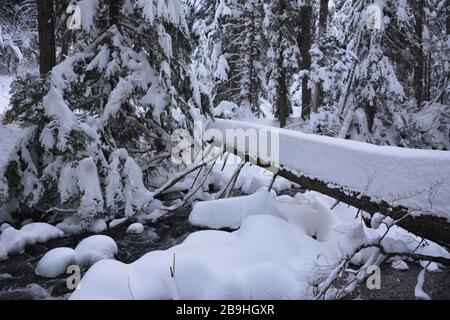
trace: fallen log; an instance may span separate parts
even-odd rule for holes
[[[447,201],[445,195],[449,185],[447,177],[450,172],[450,162],[447,154],[432,154],[431,158],[426,160],[438,159],[446,172],[447,164],[449,171],[446,176],[439,195],[439,207],[436,212],[436,206],[430,205],[434,211],[427,212],[425,204],[418,208],[405,206],[409,201],[388,201],[392,199],[375,198],[359,190],[352,190],[343,186],[335,181],[329,181],[309,175],[301,174],[297,167],[295,171],[289,167],[285,167],[283,162],[288,162],[291,167],[295,159],[280,158],[277,163],[270,162],[267,157],[261,158],[258,153],[249,153],[245,147],[236,148],[237,144],[234,138],[230,141],[214,138],[214,144],[223,148],[225,152],[233,153],[245,161],[270,170],[275,174],[300,185],[304,188],[321,193],[368,213],[372,216],[377,212],[390,217],[397,221],[397,225],[416,235],[432,241],[450,250],[450,223],[448,218],[441,215],[449,208],[446,201],[450,202],[450,194]],[[317,138],[299,136],[298,144],[306,143],[310,148],[320,144],[329,145],[334,144],[334,151],[337,147],[342,147],[343,140],[339,139],[323,141]],[[399,162],[401,167],[403,159],[410,160],[407,156],[415,151],[403,150],[394,147],[386,156],[386,163],[392,164]],[[222,120],[218,123],[209,126],[223,132],[227,129],[227,125],[231,125],[235,129],[241,125],[232,121]],[[412,167],[406,169],[417,175],[421,173],[425,178],[429,174],[425,168],[420,172],[413,172],[419,167],[413,153],[411,158],[414,158]],[[332,162],[332,152],[325,148],[319,151],[315,150],[315,157],[328,156]],[[340,163],[338,167],[344,170],[348,170],[348,175],[352,174],[353,163]],[[291,144],[286,147],[291,147],[295,138],[291,132],[281,131],[281,140],[284,134],[291,140]],[[350,141],[351,147],[346,152],[354,152],[355,142]],[[395,190],[396,186],[382,184],[389,190]],[[298,154],[299,160],[304,162],[304,152]],[[418,194],[419,200],[427,199],[427,195]],[[371,153],[380,158],[380,154],[374,154],[373,146],[369,146]],[[248,129],[252,125],[243,123],[242,127]],[[424,159],[424,154],[417,154],[420,161]],[[441,178],[443,169],[435,175]],[[398,157],[397,153],[402,156],[406,154],[406,158]],[[424,179],[415,179],[419,181],[430,182]],[[403,176],[399,174],[399,178],[404,179],[404,171]],[[313,161],[317,158],[313,157],[309,160]],[[286,150],[280,150],[281,155]],[[411,179],[416,178],[412,174]],[[377,176],[383,180],[383,176]],[[379,149],[385,152],[386,149]]]

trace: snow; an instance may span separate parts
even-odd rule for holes
[[[219,129],[225,138],[226,129],[253,129],[262,130],[260,134],[267,134],[267,130],[273,130],[279,135],[279,139],[272,141],[272,151],[276,151],[277,141],[279,149],[279,159],[273,156],[258,154],[265,160],[277,160],[286,169],[295,173],[327,182],[332,186],[342,187],[349,192],[354,191],[368,195],[375,201],[383,200],[395,206],[404,206],[414,210],[413,214],[418,215],[425,213],[450,218],[450,165],[450,152],[446,151],[408,149],[396,147],[380,146],[359,142],[309,134],[283,129],[277,129],[256,124],[230,120],[217,119],[208,123],[208,128]]]
[[[329,210],[336,200],[314,192],[300,193],[294,197],[286,196],[277,197],[264,190],[259,190],[255,195],[198,203],[191,214],[190,221],[203,226],[218,228],[240,228],[233,232],[206,230],[193,233],[181,244],[164,251],[151,251],[130,265],[114,260],[103,260],[90,267],[71,299],[258,299],[307,299],[313,296],[311,282],[327,278],[327,270],[349,254],[361,243],[377,239],[386,232],[386,226],[381,224],[377,230],[366,228],[359,217],[355,219],[356,209],[340,204]],[[393,227],[385,240],[402,242],[404,247],[414,250],[420,240],[399,227]],[[357,265],[371,262],[373,251],[363,251],[351,261]],[[431,242],[423,254],[450,256],[445,250]],[[175,277],[171,277],[170,269],[175,266]],[[250,205],[252,209],[245,209]]]
[[[139,234],[143,232],[144,232],[144,225],[141,223],[134,223],[130,225],[129,225],[126,231],[128,233],[135,234]]]
[[[423,286],[425,282],[425,278],[426,268],[425,268],[419,273],[418,277],[418,281],[415,288],[415,297],[420,300],[431,300],[431,297],[423,290]]]
[[[128,220],[128,218],[119,218],[121,219],[116,219],[112,220],[109,224],[109,228],[114,228],[122,224]]]
[[[409,266],[408,265],[405,261],[401,260],[396,260],[391,263],[391,266],[394,270],[405,271],[409,270]]]
[[[14,76],[4,75],[0,75],[0,119],[2,115],[9,107],[10,95],[9,91],[10,91],[11,84],[14,80]]]
[[[96,233],[100,233],[106,230],[107,229],[107,225],[104,219],[95,219],[90,225],[87,230],[89,232]]]
[[[57,238],[64,236],[64,232],[53,226],[46,223],[42,223],[31,223],[24,226],[19,230],[15,229],[14,227],[10,227],[3,230],[0,236],[0,241],[6,250],[8,254],[15,254],[22,253],[27,245],[31,245],[37,243],[43,243],[49,240]]]
[[[60,247],[51,250],[46,253],[40,260],[35,270],[35,273],[40,276],[48,278],[53,278],[57,277],[62,274],[66,273],[67,267],[75,263],[75,251],[71,248],[64,247]]]
[[[217,229],[229,228],[232,229],[238,229],[246,218],[254,213],[272,215],[276,210],[274,202],[275,193],[270,193],[266,190],[261,190],[251,195],[242,197],[215,200],[200,202],[196,203],[189,217],[189,221],[192,225]]]
[[[82,267],[88,267],[92,265],[98,261],[105,259],[112,259],[118,251],[118,248],[114,240],[110,237],[103,235],[95,235],[87,238],[80,242],[75,249],[75,263]]]

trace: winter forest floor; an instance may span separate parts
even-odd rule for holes
[[[72,293],[66,287],[67,275],[64,274],[54,279],[47,279],[36,275],[35,270],[38,263],[45,253],[54,248],[63,247],[75,248],[80,241],[93,234],[84,233],[52,240],[44,243],[27,246],[22,254],[9,256],[6,260],[0,261],[0,299],[68,299]],[[107,235],[115,240],[119,249],[115,260],[125,263],[130,264],[152,251],[169,249],[181,243],[190,235],[200,229],[192,225],[188,219],[191,209],[181,208],[174,213],[160,220],[156,223],[147,222],[143,234],[132,234],[126,233],[127,223],[98,234]],[[415,298],[414,290],[419,272],[423,269],[419,264],[408,262],[408,270],[402,271],[393,269],[389,262],[381,265],[381,290],[368,290],[364,283],[357,287],[347,299],[365,299],[402,300]],[[448,270],[440,270],[436,272],[426,272],[424,289],[432,299],[450,299],[450,276]],[[9,87],[12,81],[12,77],[0,77],[0,119],[2,114],[7,107],[9,99]],[[14,139],[11,130],[0,127],[3,138],[8,134],[7,140],[12,144]],[[275,120],[267,118],[257,122],[266,125],[276,125]],[[280,193],[294,197],[300,190],[292,189]],[[8,143],[3,143],[4,147],[8,147]],[[294,121],[288,121],[288,125]]]

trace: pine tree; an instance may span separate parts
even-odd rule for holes
[[[187,24],[180,4],[177,0],[141,1],[129,0],[119,1],[105,0],[96,2],[88,2],[84,13],[92,18],[84,21],[82,35],[88,34],[89,44],[83,42],[74,44],[74,53],[53,68],[46,78],[28,76],[18,80],[13,86],[12,108],[5,118],[20,122],[27,127],[27,134],[18,147],[16,156],[10,161],[7,178],[10,191],[9,203],[17,203],[21,212],[50,214],[54,219],[61,219],[73,213],[72,219],[78,219],[85,227],[96,218],[111,219],[118,216],[130,217],[149,210],[159,203],[146,186],[146,180],[139,161],[133,158],[132,154],[140,155],[142,163],[151,163],[153,158],[162,154],[170,155],[171,142],[170,133],[177,128],[192,128],[194,119],[202,109],[200,91],[194,74],[190,67],[190,43]]]

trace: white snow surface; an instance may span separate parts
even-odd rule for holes
[[[13,76],[5,75],[0,75],[0,117],[9,107],[10,97],[10,93],[9,93],[11,85],[12,81],[13,82],[14,78]]]
[[[64,247],[60,247],[51,250],[46,253],[40,260],[35,270],[35,274],[48,278],[54,278],[66,272],[68,266],[75,263],[75,251],[71,248]]]
[[[368,239],[376,239],[385,232],[384,224],[377,230],[367,229],[360,218],[355,219],[356,209],[339,204],[332,212],[329,208],[335,203],[332,199],[313,192],[298,194],[294,197],[286,196],[275,197],[267,191],[260,190],[257,194],[230,199],[235,203],[226,203],[222,200],[211,201],[192,215],[208,226],[237,226],[241,221],[239,230],[232,232],[213,230],[200,231],[192,234],[181,244],[167,250],[150,252],[129,265],[115,260],[102,260],[88,270],[70,299],[259,299],[306,299],[312,297],[311,281],[325,278],[330,265],[334,265],[357,244]],[[414,250],[420,241],[399,227],[392,227],[394,239],[388,234],[385,241],[400,241],[405,248]],[[445,250],[434,244],[425,248],[426,254],[450,256]],[[357,256],[354,262],[360,264],[368,261],[371,254],[364,252]],[[251,203],[256,203],[250,211],[241,210]],[[170,269],[173,265],[175,276],[171,277]],[[265,208],[273,207],[272,213]]]
[[[46,223],[31,223],[24,226],[19,230],[18,230],[13,227],[9,227],[3,230],[0,235],[0,242],[5,248],[8,254],[8,255],[22,253],[27,245],[31,245],[37,243],[43,243],[49,240],[65,236],[64,235],[64,232],[55,227],[51,225]]]
[[[137,234],[142,234],[140,233],[144,232],[144,225],[141,223],[134,223],[130,225],[129,225],[126,231],[126,233]]]
[[[279,162],[283,168],[292,172],[329,183],[330,187],[342,187],[347,191],[359,192],[370,197],[375,201],[383,200],[395,206],[404,206],[414,210],[413,214],[418,215],[423,214],[434,215],[450,219],[450,151],[423,150],[384,146],[378,146],[366,143],[304,133],[285,129],[281,129],[240,121],[216,119],[214,122],[209,121],[206,127],[220,130],[225,138],[226,129],[255,129],[263,135],[270,131],[278,133],[278,139],[270,138],[271,144],[270,151],[274,151],[277,141],[279,149]],[[275,157],[258,154],[265,160],[277,160]]]
[[[114,240],[110,237],[103,235],[95,235],[87,238],[80,242],[75,249],[75,263],[82,267],[88,267],[92,265],[98,261],[105,259],[112,259],[118,251],[118,247]]]

